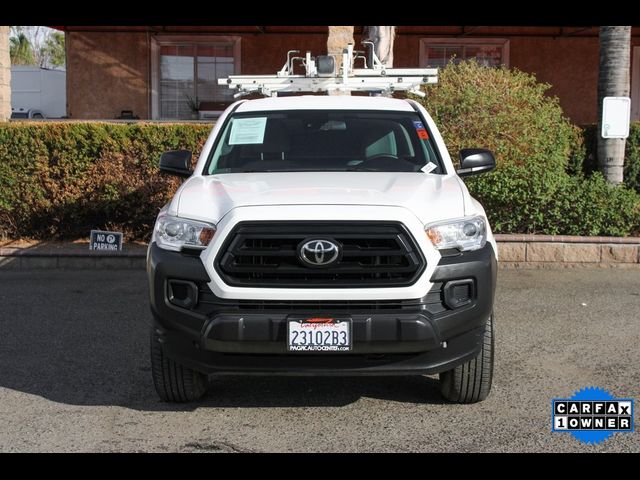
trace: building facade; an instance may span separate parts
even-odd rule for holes
[[[200,26],[178,27],[143,26],[111,27],[57,27],[66,32],[67,52],[67,114],[74,119],[112,119],[126,110],[143,119],[194,119],[223,110],[234,99],[229,89],[217,85],[216,79],[231,74],[273,74],[282,67],[288,50],[310,51],[314,54],[325,54],[328,27],[324,26],[267,27],[263,26]],[[443,66],[453,58],[474,58],[488,66],[507,65],[536,75],[538,80],[552,84],[549,94],[558,96],[566,115],[577,124],[595,123],[597,113],[598,27],[525,27],[399,26],[394,51],[394,67]],[[640,117],[640,26],[632,29],[632,118]],[[360,44],[363,27],[355,27],[356,49]]]

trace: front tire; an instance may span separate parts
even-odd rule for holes
[[[477,357],[461,365],[439,374],[441,395],[451,402],[468,404],[478,402],[486,399],[490,392],[492,382],[494,362],[494,317],[493,312],[486,323],[482,347]]]
[[[152,327],[150,336],[151,338],[151,368],[155,389],[160,399],[166,402],[177,403],[182,403],[194,401],[199,399],[206,393],[207,387],[207,376],[201,373],[184,366],[167,357],[164,353],[161,345],[158,341],[154,333]]]

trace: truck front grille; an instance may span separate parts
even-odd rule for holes
[[[240,222],[229,235],[215,260],[215,269],[226,283],[233,286],[297,288],[363,288],[368,287],[405,286],[413,284],[425,268],[426,262],[409,231],[400,222],[255,222]],[[342,252],[340,260],[325,268],[315,268],[307,266],[298,257],[298,247],[304,240],[316,238],[334,239],[341,246]]]
[[[292,314],[299,314],[318,313],[335,315],[340,314],[383,312],[410,312],[419,313],[425,311],[434,315],[449,311],[443,301],[443,282],[435,282],[426,297],[416,299],[378,300],[251,300],[221,299],[213,294],[206,282],[198,283],[199,295],[199,303],[194,310],[205,315],[239,312],[246,313],[285,312]]]

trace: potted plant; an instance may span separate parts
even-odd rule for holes
[[[201,103],[197,97],[194,98],[187,94],[185,94],[186,100],[189,107],[192,113],[192,119],[196,120],[200,118],[199,117],[200,103]]]

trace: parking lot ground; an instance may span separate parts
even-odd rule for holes
[[[553,397],[569,397],[579,388],[598,385],[618,397],[640,398],[640,274],[635,270],[500,270],[496,300],[497,362],[492,393],[486,401],[473,405],[451,405],[440,400],[436,377],[380,377],[346,378],[213,376],[206,399],[190,406],[160,403],[153,389],[148,360],[148,311],[146,278],[143,270],[103,271],[0,271],[0,451],[156,451],[160,452],[327,451],[444,451],[563,451],[578,452],[611,451],[640,452],[640,433],[618,434],[597,446],[581,444],[569,434],[551,433],[550,402]]]

